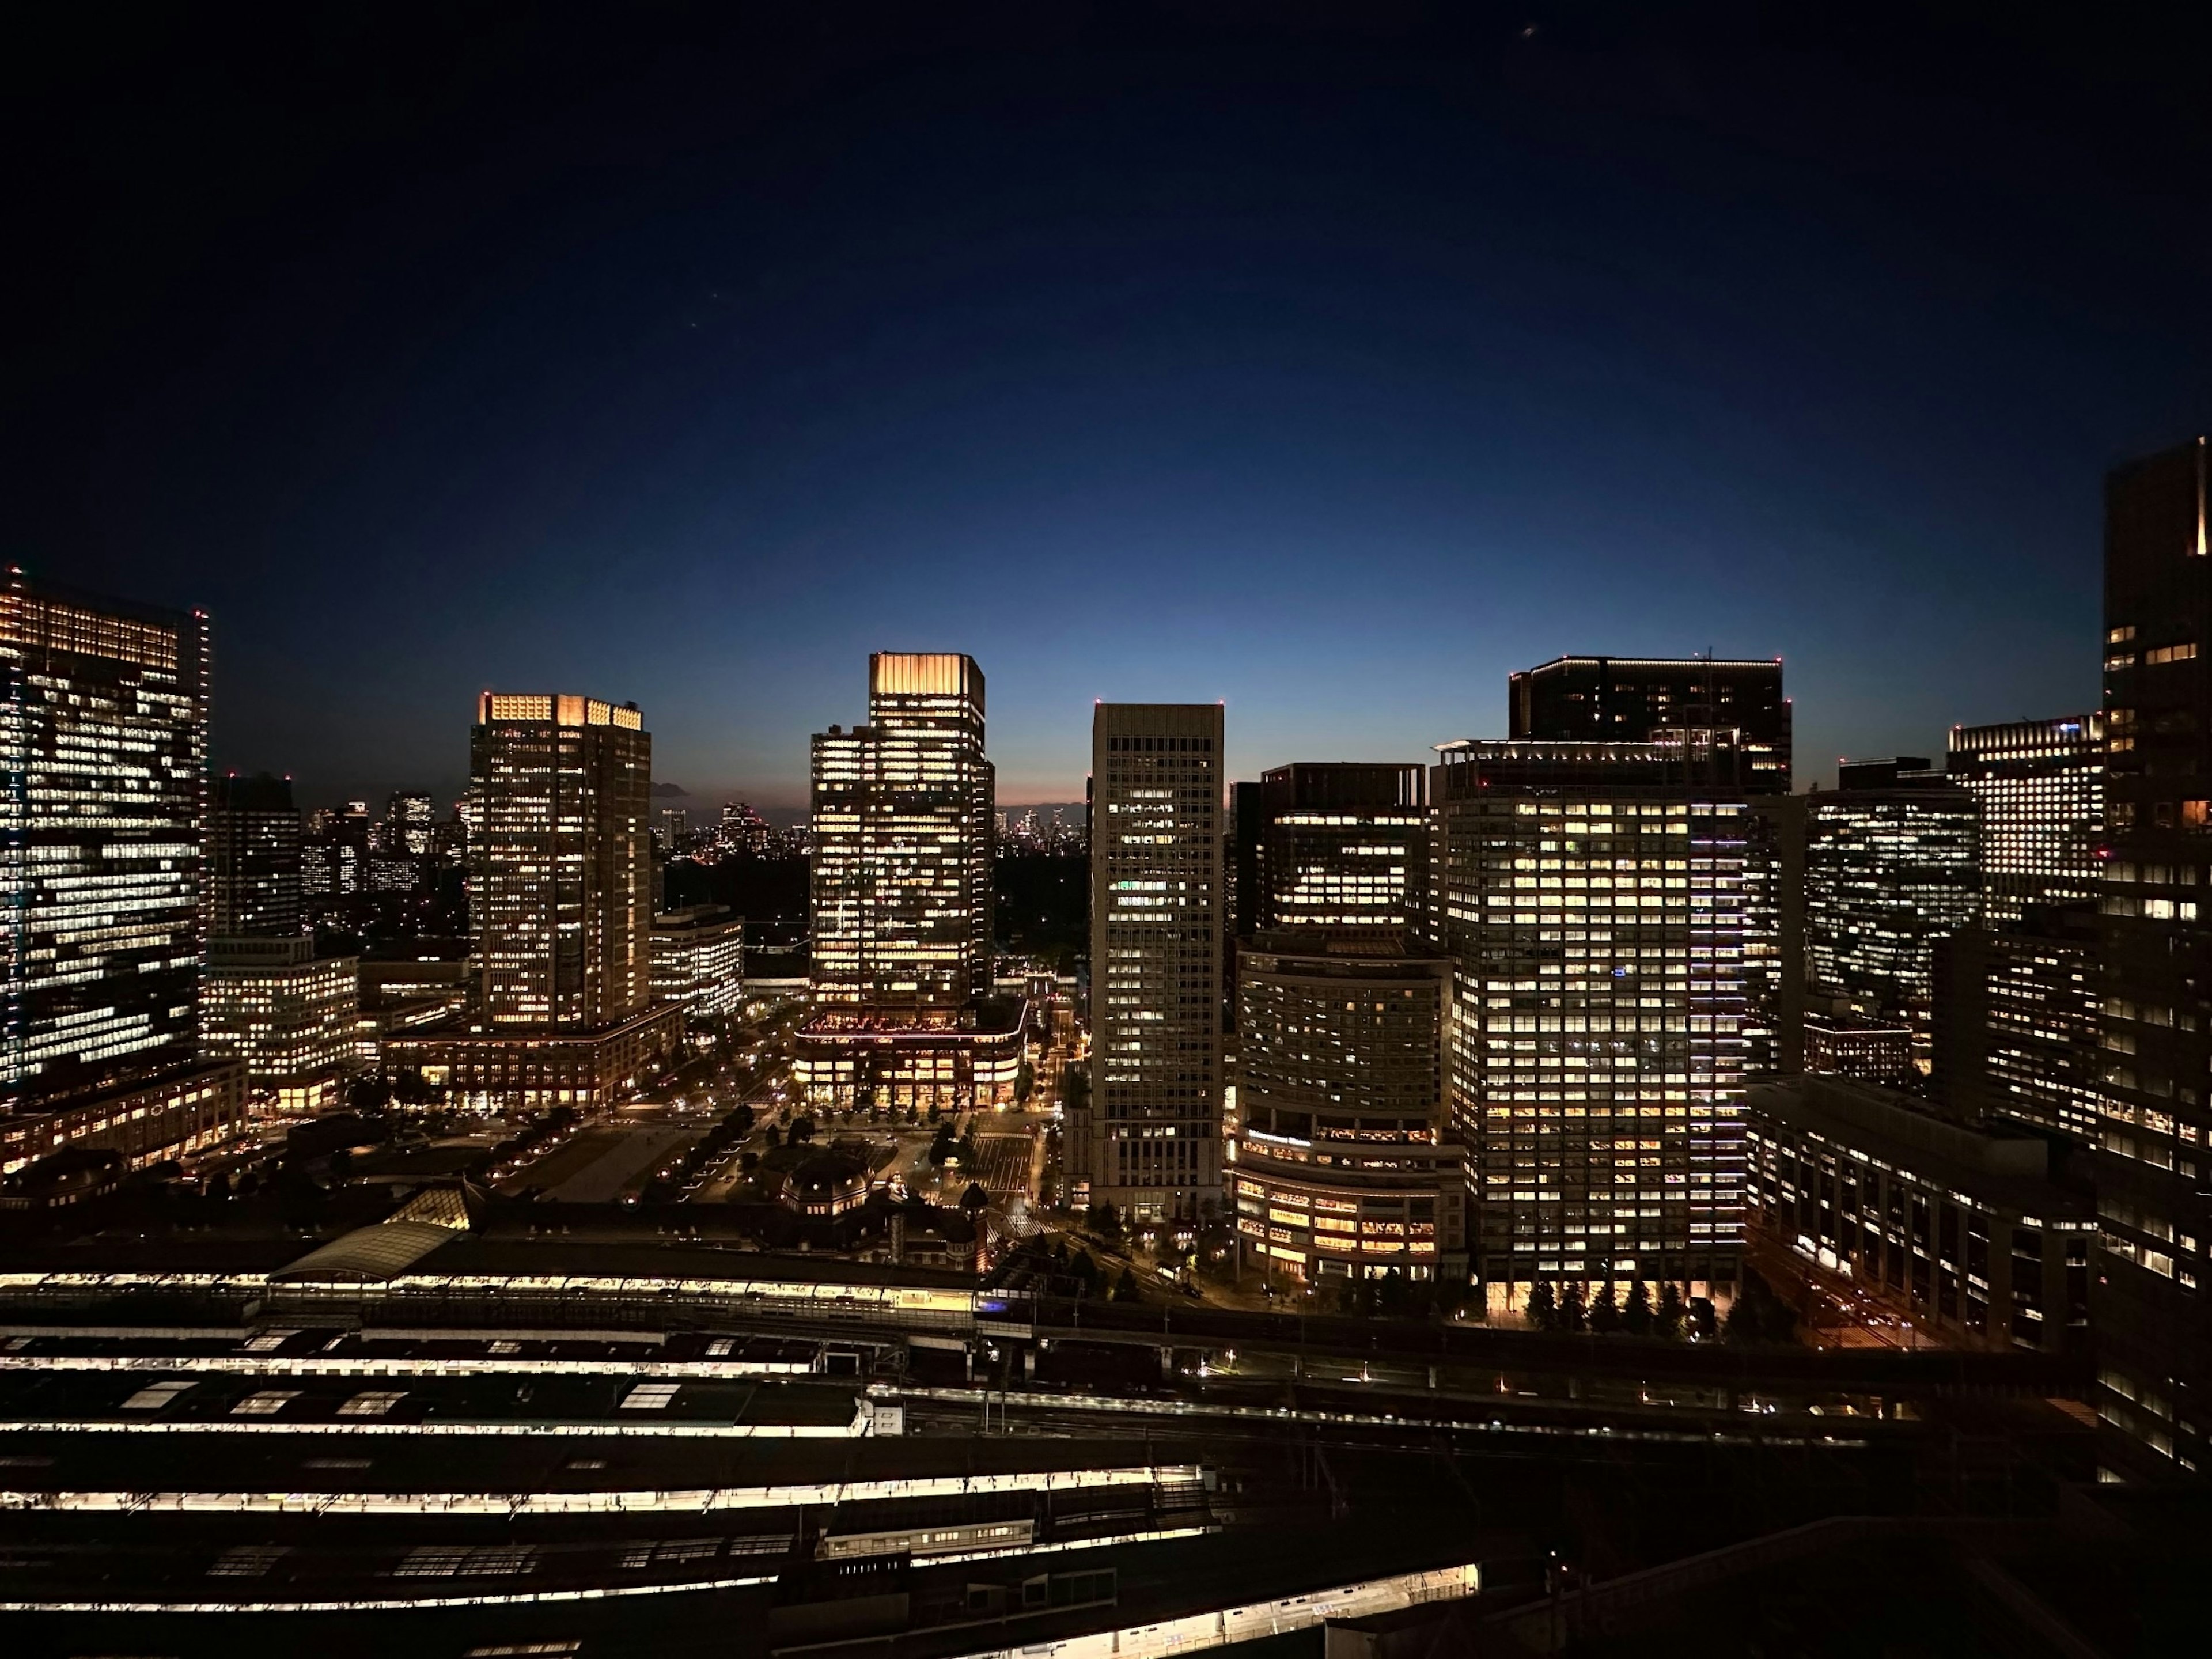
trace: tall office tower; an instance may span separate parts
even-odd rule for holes
[[[151,1064],[191,1058],[202,945],[202,867],[208,647],[206,619],[38,587],[13,569],[0,596],[0,665],[5,672],[6,720],[0,726],[0,840],[11,914],[5,938],[4,1014],[0,1014],[0,1098],[11,1103],[97,1089]]]
[[[1792,779],[1792,710],[1783,691],[1783,663],[1776,659],[1650,659],[1571,655],[1510,677],[1510,737],[1515,740],[1649,743],[1662,732],[1693,729],[1736,731],[1741,788],[1749,795],[1788,794]]]
[[[208,931],[210,938],[296,937],[302,933],[302,828],[289,780],[264,774],[243,777],[232,775],[210,781],[207,835]]]
[[[2100,905],[2105,1064],[2098,1194],[2100,1228],[2095,1317],[2107,1465],[2127,1479],[2212,1468],[2212,1318],[2204,1283],[2212,1224],[2212,943],[2203,896],[2212,843],[2212,547],[2208,545],[2208,447],[2203,438],[2115,471],[2106,486],[2105,708],[2109,859]]]
[[[2100,1012],[2101,985],[2095,900],[2032,907],[2022,919],[2000,930],[1968,929],[1934,942],[1933,1046],[1929,1093],[1955,1118],[1973,1122],[2003,1117],[2095,1146],[2100,1137]]]
[[[385,851],[394,854],[421,858],[430,855],[435,817],[432,795],[426,792],[394,792],[388,798],[386,823]]]
[[[815,1012],[800,1035],[794,1076],[815,1103],[946,1108],[1008,1099],[1019,1062],[1019,1015],[993,1000],[991,964],[994,773],[985,755],[985,677],[972,658],[955,653],[877,653],[870,658],[869,723],[847,730],[835,726],[812,738],[811,982]]]
[[[1805,805],[1804,966],[1808,1012],[1910,1026],[1916,1067],[1924,1072],[1930,1065],[1933,984],[1930,951],[1935,941],[1979,921],[1979,808],[1975,798],[1917,759],[1849,763],[1839,769],[1840,788],[1808,796]]]
[[[463,1103],[481,1107],[568,1105],[604,1109],[681,1043],[682,1009],[651,1004],[651,740],[637,708],[574,695],[483,693],[471,732],[467,896],[477,983],[473,1024],[459,1020],[392,1033],[382,1044],[386,1066],[415,1068]]]
[[[483,831],[471,848],[470,910],[483,1019],[490,1025],[586,1030],[627,1019],[645,1009],[650,994],[648,813],[652,744],[637,708],[580,696],[484,693],[471,735],[471,789],[481,807]]]
[[[1447,1131],[1444,1045],[1451,988],[1450,962],[1421,954],[1412,939],[1376,927],[1359,933],[1261,933],[1239,957],[1239,1121],[1229,1172],[1242,1262],[1312,1288],[1397,1273],[1415,1281],[1465,1267],[1465,1190],[1458,1148]]]
[[[1235,938],[1248,939],[1265,924],[1266,899],[1262,863],[1267,821],[1263,782],[1241,780],[1230,785],[1230,823],[1228,838],[1231,877],[1231,923]]]
[[[1475,1270],[1498,1312],[1521,1303],[1535,1280],[1684,1282],[1697,1294],[1736,1273],[1742,1178],[1743,872],[1747,809],[1729,739],[1696,732],[1671,743],[1461,742],[1441,746],[1431,789],[1438,820],[1437,915],[1454,971],[1451,1082],[1455,1127],[1466,1152]]]
[[[1427,911],[1428,830],[1425,769],[1418,763],[1304,763],[1273,769],[1261,777],[1262,836],[1261,855],[1264,927],[1285,930],[1381,930],[1396,934],[1421,933]]]
[[[336,1103],[346,1069],[353,1059],[359,1004],[356,957],[316,958],[313,936],[303,933],[301,828],[289,780],[263,775],[214,780],[209,811],[210,933],[202,989],[200,1043],[205,1056],[241,1062],[249,1085],[283,1111],[308,1111]]]
[[[1796,826],[1788,808],[1792,781],[1792,705],[1784,695],[1780,659],[1632,659],[1568,656],[1510,677],[1510,737],[1522,740],[1650,742],[1686,728],[1736,731],[1741,787],[1754,808],[1747,833],[1743,948],[1748,1005],[1745,1028],[1747,1073],[1760,1076],[1795,1072],[1800,1061],[1800,953],[1784,944],[1802,901],[1793,861]]]
[[[2031,906],[2094,897],[2100,878],[2098,851],[2104,837],[2104,732],[2101,714],[1952,729],[1947,776],[1980,803],[1984,915],[1987,926],[2001,928],[2021,919]]]
[[[1218,1207],[1221,1197],[1223,1073],[1218,1000],[1224,947],[1222,814],[1224,710],[1219,704],[1097,704],[1093,714],[1091,964],[1093,1085],[1088,1106],[1067,1128],[1074,1183],[1139,1222],[1194,1223]]]
[[[208,637],[205,616],[151,609],[37,585],[12,568],[0,588],[0,674],[4,674],[5,720],[0,720],[0,857],[10,923],[0,934],[0,1175],[65,1147],[114,1149],[137,1161],[207,1139],[234,1122],[241,1107],[238,1068],[194,1065],[205,896],[203,890]]]

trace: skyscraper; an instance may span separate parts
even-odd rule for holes
[[[1747,999],[1745,1065],[1751,1075],[1793,1072],[1800,1064],[1802,1000],[1802,820],[1792,814],[1793,709],[1784,692],[1783,664],[1777,659],[1656,659],[1569,656],[1511,676],[1509,690],[1510,736],[1518,740],[1644,742],[1671,740],[1687,729],[1735,732],[1740,787],[1754,811],[1747,823],[1742,948]]]
[[[1952,729],[1947,776],[1976,799],[1981,809],[1980,846],[1984,920],[1993,929],[2020,921],[2030,906],[2094,897],[2100,876],[2098,854],[2104,834],[2105,744],[2102,716],[2092,714]]]
[[[1804,967],[1808,1012],[1909,1025],[1917,1066],[1924,1071],[1929,1062],[1933,1002],[1932,948],[1937,939],[1978,923],[1979,916],[1979,808],[1974,798],[1917,760],[1848,763],[1838,771],[1843,787],[1805,799]]]
[[[301,828],[289,780],[264,775],[216,779],[211,789],[209,823],[211,926],[203,988],[201,1046],[206,1055],[242,1062],[249,1083],[285,1110],[307,1111],[335,1103],[343,1073],[352,1060],[359,1005],[358,962],[351,957],[316,958],[313,935],[303,932]]]
[[[1093,713],[1091,941],[1092,1068],[1091,1102],[1067,1127],[1072,1179],[1096,1202],[1110,1202],[1136,1222],[1195,1222],[1218,1207],[1221,1197],[1222,1038],[1219,1000],[1224,957],[1223,709],[1219,704],[1098,704]]]
[[[2100,1008],[2102,999],[2095,900],[2031,908],[2023,919],[1999,930],[1971,928],[1934,942],[1932,1095],[1954,1115],[1972,1122],[1998,1116],[2063,1134],[2093,1147],[2100,1137]]]
[[[207,838],[210,937],[214,938],[298,937],[302,932],[302,828],[289,780],[263,774],[244,778],[233,774],[210,781]]]
[[[1274,930],[1378,930],[1401,935],[1422,930],[1427,908],[1428,831],[1425,768],[1417,763],[1300,763],[1268,770],[1261,781],[1262,926]]]
[[[8,716],[0,731],[0,852],[13,915],[4,933],[5,985],[0,985],[0,1101],[59,1098],[192,1056],[204,924],[202,887],[208,635],[205,618],[35,586],[13,569],[0,593],[0,656]]]
[[[644,1010],[650,994],[648,811],[652,747],[637,708],[574,696],[494,694],[483,693],[471,739],[471,793],[479,807],[481,830],[471,845],[470,910],[483,1019],[489,1025],[586,1030],[625,1019]]]
[[[33,584],[12,568],[0,592],[0,663],[6,718],[0,721],[0,863],[11,924],[0,933],[0,1175],[65,1147],[113,1149],[140,1163],[225,1133],[242,1109],[239,1068],[195,1063],[205,895],[203,889],[208,642],[206,619]]]
[[[2113,472],[2106,489],[2104,719],[2107,741],[2106,823],[2110,857],[2100,900],[2104,1063],[2095,1312],[2101,1417],[2112,1431],[2104,1451],[2110,1468],[2127,1478],[2153,1478],[2212,1467],[2212,1309],[2208,1309],[2205,1255],[2212,1237],[2212,933],[2203,896],[2212,866],[2212,546],[2208,546],[2208,444],[2203,437]]]
[[[1792,709],[1784,693],[1781,659],[1653,659],[1569,655],[1510,676],[1509,737],[1520,741],[1651,742],[1662,732],[1696,729],[1735,731],[1742,788],[1748,795],[1788,794],[1792,782]]]
[[[1521,1303],[1535,1280],[1673,1282],[1698,1292],[1735,1274],[1742,1177],[1743,870],[1747,810],[1728,738],[1698,732],[1674,743],[1461,742],[1441,746],[1431,789],[1438,819],[1437,916],[1454,973],[1450,1082],[1455,1127],[1466,1151],[1475,1269],[1498,1312]]]
[[[994,773],[985,755],[985,677],[972,658],[953,653],[876,653],[870,659],[869,723],[848,730],[834,726],[812,738],[811,984],[816,1011],[799,1036],[795,1078],[817,1103],[949,1107],[1009,1098],[1019,1061],[1019,1012],[991,1001]]]
[[[483,693],[471,739],[472,830],[468,842],[468,897],[477,989],[472,1030],[460,1023],[398,1033],[385,1042],[386,1063],[413,1066],[471,1105],[608,1106],[681,1040],[682,1010],[651,1006],[650,738],[637,708],[574,695]]]

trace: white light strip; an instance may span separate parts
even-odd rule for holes
[[[1101,1396],[1043,1395],[965,1389],[931,1388],[870,1390],[885,1399],[927,1400],[971,1406],[988,1401],[1002,1407],[1271,1421],[1596,1439],[1866,1449],[1869,1441],[1829,1435],[1729,1435],[1717,1431],[1620,1429],[1607,1425],[1583,1426],[1449,1419],[1207,1404],[1187,1401],[1125,1400]],[[1691,1406],[1676,1409],[1717,1411],[1717,1407]],[[1569,1403],[1539,1401],[1538,1405]]]
[[[1018,1492],[1049,1492],[1195,1482],[1202,1476],[1198,1465],[1133,1468],[677,1491],[637,1490],[592,1492],[469,1493],[463,1492],[325,1493],[71,1492],[0,1491],[0,1510],[57,1510],[106,1513],[495,1514],[504,1516],[671,1512],[686,1513]]]
[[[31,1433],[206,1434],[267,1433],[297,1435],[405,1434],[413,1436],[545,1437],[582,1437],[770,1439],[826,1439],[859,1437],[870,1432],[863,1421],[843,1425],[750,1424],[605,1422],[546,1424],[440,1419],[413,1423],[370,1419],[340,1419],[325,1422],[222,1419],[171,1420],[0,1420],[0,1431]]]
[[[261,1376],[471,1376],[491,1373],[549,1375],[606,1375],[708,1379],[813,1375],[811,1363],[700,1359],[696,1361],[603,1359],[580,1360],[458,1357],[410,1358],[246,1356],[145,1356],[0,1354],[0,1370],[116,1371],[161,1374],[191,1371]]]
[[[1358,1582],[1272,1601],[1233,1606],[1175,1620],[1008,1648],[975,1650],[960,1659],[1162,1659],[1163,1656],[1210,1649],[1309,1628],[1329,1620],[1397,1611],[1424,1602],[1466,1597],[1480,1592],[1480,1566],[1472,1563],[1428,1571]]]
[[[205,1613],[404,1611],[422,1608],[574,1601],[643,1595],[723,1590],[765,1585],[776,1582],[774,1575],[691,1581],[678,1583],[454,1596],[282,1601],[0,1601],[0,1613]]]

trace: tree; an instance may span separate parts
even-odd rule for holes
[[[1026,1104],[1034,1091],[1035,1074],[1030,1062],[1025,1057],[1019,1065],[1013,1089],[1014,1097],[1018,1104]]]
[[[1067,1264],[1067,1274],[1077,1282],[1081,1292],[1087,1294],[1095,1291],[1100,1283],[1101,1276],[1097,1264],[1089,1254],[1079,1250],[1072,1253]]]
[[[1559,1328],[1570,1333],[1580,1333],[1586,1328],[1586,1316],[1583,1286],[1577,1282],[1570,1281],[1564,1288],[1559,1297]]]
[[[207,1198],[218,1202],[228,1202],[231,1196],[231,1183],[227,1174],[217,1172],[207,1184],[204,1190]]]
[[[1526,1318],[1532,1328],[1541,1332],[1558,1328],[1559,1313],[1558,1297],[1552,1284],[1548,1279],[1539,1279],[1532,1286],[1526,1306]]]
[[[1623,1327],[1630,1334],[1641,1337],[1650,1335],[1653,1325],[1652,1303],[1648,1285],[1640,1278],[1632,1284],[1623,1316]]]
[[[781,1143],[781,1133],[775,1124],[769,1124],[764,1133],[765,1144],[771,1151],[778,1148]]]
[[[1754,1296],[1747,1282],[1735,1298],[1726,1316],[1723,1329],[1723,1340],[1730,1346],[1741,1346],[1759,1341],[1763,1334],[1759,1298]]]
[[[802,1115],[793,1121],[789,1131],[789,1143],[793,1146],[811,1143],[815,1134],[815,1122],[811,1115]]]
[[[1141,1301],[1141,1296],[1133,1269],[1124,1267],[1115,1289],[1112,1300],[1123,1303],[1135,1303]]]
[[[341,1147],[331,1153],[328,1164],[329,1175],[333,1184],[342,1184],[350,1178],[353,1170],[353,1157],[349,1148]]]
[[[1662,1285],[1653,1323],[1654,1334],[1667,1340],[1678,1340],[1683,1332],[1686,1311],[1680,1289],[1670,1280]]]
[[[1086,1213],[1086,1224],[1093,1232],[1110,1240],[1119,1238],[1121,1231],[1121,1221],[1110,1200],[1092,1204]]]
[[[960,1199],[960,1208],[972,1218],[988,1208],[989,1200],[986,1189],[978,1182],[970,1182]]]
[[[1717,1326],[1713,1304],[1709,1297],[1692,1297],[1688,1304],[1688,1319],[1692,1335],[1698,1340],[1711,1340],[1717,1333]]]
[[[1603,1281],[1597,1294],[1589,1305],[1589,1322],[1591,1330],[1601,1334],[1613,1334],[1620,1328],[1622,1319],[1613,1280],[1609,1279]]]

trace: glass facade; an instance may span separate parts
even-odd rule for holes
[[[1954,728],[1950,736],[1948,776],[1975,798],[1981,810],[1980,847],[1984,914],[1988,925],[1997,928],[2020,921],[2031,905],[2094,897],[2104,828],[2105,741],[2102,716],[2092,715]]]
[[[1912,1028],[1915,1065],[1924,1071],[1929,1063],[1933,1003],[1931,951],[1936,940],[1975,924],[1979,917],[1979,810],[1973,795],[1935,783],[1826,792],[1807,797],[1804,890],[1805,975],[1809,996],[1828,1000],[1836,1012],[1888,1018]]]
[[[100,1089],[153,1067],[191,1060],[204,924],[203,876],[208,640],[205,617],[154,611],[36,586],[12,570],[0,595],[0,848],[9,906],[0,993],[0,1103],[14,1105]]]
[[[1421,927],[1425,917],[1428,859],[1425,771],[1419,764],[1298,763],[1269,770],[1261,781],[1261,860],[1265,896],[1262,927],[1291,930],[1382,930],[1399,934]]]

